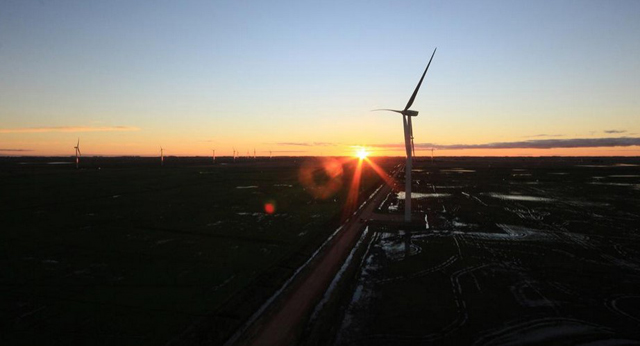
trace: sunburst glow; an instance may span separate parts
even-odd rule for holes
[[[356,156],[361,160],[366,159],[369,154],[364,147],[360,148],[359,148],[356,153]]]

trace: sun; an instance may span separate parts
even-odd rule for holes
[[[356,153],[356,156],[361,160],[366,159],[369,154],[366,150],[365,148],[359,148]]]

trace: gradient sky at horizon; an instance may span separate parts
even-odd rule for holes
[[[230,155],[234,146],[242,154],[254,150],[289,155],[349,155],[354,145],[380,146],[373,153],[402,155],[402,126],[399,114],[370,111],[377,108],[404,108],[435,46],[439,48],[412,109],[421,111],[414,121],[415,140],[428,156],[427,145],[506,143],[551,139],[566,140],[625,137],[640,139],[640,1],[368,1],[310,3],[305,1],[56,1],[6,0],[0,3],[0,155],[70,155],[79,136],[84,155],[156,155],[162,145],[168,155],[208,155],[214,147],[219,155]],[[640,145],[554,149],[516,148],[497,145],[497,149],[443,149],[445,155],[640,155]]]

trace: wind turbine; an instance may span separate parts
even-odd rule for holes
[[[212,154],[212,160],[214,164],[216,159],[215,153],[215,149],[212,149],[213,153]]]
[[[77,145],[74,147],[75,151],[75,157],[76,169],[80,168],[79,167],[79,158],[81,155],[80,149],[79,146],[79,139],[78,137]]]
[[[403,117],[403,123],[405,144],[407,159],[405,167],[405,222],[411,222],[411,192],[412,182],[411,178],[412,162],[412,156],[415,156],[415,151],[413,139],[412,123],[411,118],[417,116],[419,112],[409,109],[412,105],[414,101],[425,76],[437,49],[436,47],[421,78],[407,104],[403,110],[383,109],[376,109],[400,113]]]
[[[164,160],[164,150],[161,146],[160,148],[160,152],[161,156],[160,154],[161,162],[161,166],[163,166]]]
[[[272,151],[271,150],[269,151],[270,155],[269,159],[271,160],[272,158]]]
[[[233,159],[234,163],[236,159],[236,151],[234,146],[233,148]]]
[[[432,146],[431,151],[431,161],[433,164],[434,160],[434,149]]]
[[[253,154],[253,158],[255,161],[256,157],[256,150],[254,146]]]

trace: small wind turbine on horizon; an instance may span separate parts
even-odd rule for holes
[[[254,146],[253,153],[253,158],[255,161],[256,157],[256,150]]]
[[[433,164],[434,160],[434,149],[432,146],[431,151],[431,161]]]
[[[419,112],[414,110],[409,109],[412,105],[415,99],[437,49],[436,47],[423,74],[413,93],[404,109],[405,110],[381,109],[376,109],[375,111],[381,110],[394,112],[402,114],[403,118],[403,122],[405,145],[407,159],[405,167],[405,217],[404,215],[405,222],[411,222],[411,194],[412,182],[411,178],[412,162],[412,156],[415,156],[414,139],[413,135],[411,118],[417,116]]]
[[[233,159],[234,163],[236,159],[236,151],[234,146],[233,148]]]
[[[160,149],[160,156],[161,166],[163,166],[164,160],[164,150],[161,146]]]
[[[75,157],[76,169],[80,168],[79,167],[79,158],[81,155],[81,154],[79,146],[79,139],[78,137],[77,144],[74,148],[75,150]]]
[[[271,160],[272,158],[272,151],[271,150],[269,151],[270,155],[269,159]]]
[[[216,158],[215,153],[215,149],[212,149],[212,162],[215,163]]]

